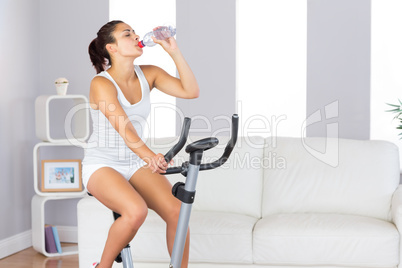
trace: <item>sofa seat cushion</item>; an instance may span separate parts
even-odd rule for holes
[[[193,211],[190,220],[190,230],[191,236],[190,241],[190,261],[195,262],[240,263],[247,264],[252,264],[252,235],[253,229],[258,219],[253,217],[238,214],[214,212]],[[168,263],[170,260],[166,246],[166,225],[155,212],[150,211],[146,220],[138,232],[132,244],[133,259],[138,262],[164,262]]]
[[[389,222],[374,218],[350,215],[330,214],[278,214],[265,217],[258,222],[255,226],[253,251],[255,264],[286,265],[327,265],[357,267],[395,267],[399,262],[399,235],[395,226]]]

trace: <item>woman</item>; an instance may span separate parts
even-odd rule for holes
[[[162,154],[151,151],[141,139],[142,131],[150,110],[149,94],[152,89],[156,88],[165,93],[179,98],[197,98],[199,94],[199,87],[192,71],[180,51],[173,36],[163,41],[154,39],[172,58],[180,75],[180,79],[171,76],[159,67],[148,65],[140,66],[134,65],[134,60],[143,54],[143,49],[138,46],[139,37],[130,26],[121,21],[111,21],[103,26],[89,46],[90,58],[97,72],[91,83],[89,96],[91,116],[93,120],[93,132],[88,142],[89,146],[85,151],[85,156],[83,162],[83,181],[88,191],[104,205],[121,215],[111,226],[101,259],[99,263],[94,263],[92,267],[102,268],[111,267],[116,256],[133,238],[145,219],[149,208],[155,211],[167,224],[167,245],[170,255],[172,251],[180,207],[180,202],[171,195],[171,185],[163,174],[168,166]],[[182,262],[182,267],[187,267],[189,252],[189,231]],[[111,67],[106,70],[107,64]]]

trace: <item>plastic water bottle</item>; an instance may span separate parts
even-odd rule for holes
[[[144,36],[143,40],[138,43],[138,45],[142,48],[146,46],[151,47],[156,45],[151,38],[152,36],[159,40],[163,40],[173,36],[176,34],[176,28],[172,26],[162,26],[155,29],[155,30],[148,33]]]

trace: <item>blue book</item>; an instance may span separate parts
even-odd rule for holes
[[[45,226],[45,248],[48,253],[57,253],[57,250],[53,233],[52,226]]]
[[[57,248],[57,252],[61,254],[62,252],[61,244],[60,241],[57,228],[54,226],[52,226],[52,229],[55,242],[56,248]]]

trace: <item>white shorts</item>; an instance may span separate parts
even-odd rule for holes
[[[135,173],[137,171],[141,168],[147,164],[143,160],[141,163],[137,163],[134,165],[118,165],[96,164],[86,164],[82,165],[82,178],[84,187],[87,189],[87,185],[89,180],[93,173],[99,169],[104,167],[108,167],[112,168],[121,174],[127,181],[131,179],[131,178]]]

